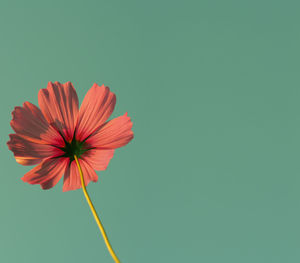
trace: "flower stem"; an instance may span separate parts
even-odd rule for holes
[[[105,231],[103,226],[95,209],[87,191],[86,188],[83,175],[82,170],[77,157],[78,156],[74,155],[74,158],[78,167],[80,175],[82,187],[82,189],[88,204],[89,205],[94,217],[97,224],[99,228],[106,245],[109,252],[116,263],[120,263],[120,261],[117,257],[111,246]]]

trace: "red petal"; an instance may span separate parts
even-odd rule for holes
[[[33,104],[29,102],[25,102],[22,107],[16,107],[12,113],[13,119],[12,117],[11,126],[15,132],[30,141],[43,144],[48,144],[57,145],[60,143],[61,137],[49,124],[44,117],[40,109]]]
[[[15,158],[17,162],[23,165],[32,165],[40,163],[44,158],[59,156],[63,154],[63,153],[64,152],[57,148],[47,144],[42,144],[33,142],[28,140],[17,134],[11,134],[9,135],[10,139],[11,140],[7,142],[7,144],[9,148],[14,154]]]
[[[98,170],[105,170],[114,154],[114,150],[112,149],[90,149],[81,156],[93,169]]]
[[[84,140],[86,138],[107,120],[113,111],[116,102],[116,98],[114,93],[110,92],[109,88],[102,85],[101,87],[96,84],[95,83],[87,93],[84,99],[80,108],[78,117],[76,135],[76,139],[80,141]]]
[[[67,191],[74,190],[81,188],[81,181],[79,171],[77,165],[75,161],[72,161],[67,168],[64,176],[63,191]],[[88,185],[90,181],[97,182],[98,178],[97,174],[87,162],[79,158],[79,162],[82,170],[85,183],[86,187]]]
[[[47,88],[48,89],[40,89],[38,96],[39,105],[47,121],[54,127],[62,134],[64,135],[66,140],[69,141],[73,138],[78,111],[78,98],[75,90],[71,82],[68,82],[64,84],[57,82],[53,83],[49,82]]]
[[[97,131],[86,140],[86,143],[92,146],[92,147],[108,149],[112,149],[124,146],[132,140],[133,138],[132,123],[129,116],[125,115],[121,116],[110,121],[106,123]]]
[[[63,174],[67,166],[68,162],[68,158],[48,158],[50,159],[46,159],[41,163],[23,176],[21,179],[25,182],[29,183],[30,184],[41,184],[42,189],[48,189],[54,186],[59,181]]]

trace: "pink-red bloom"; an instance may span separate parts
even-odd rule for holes
[[[74,154],[78,157],[84,177],[85,186],[91,181],[96,182],[99,178],[94,170],[105,170],[116,149],[125,145],[133,138],[132,123],[127,113],[110,121],[107,121],[114,109],[116,98],[107,86],[94,84],[87,93],[79,110],[77,94],[71,82],[63,84],[57,82],[53,83],[49,82],[47,88],[39,91],[38,98],[39,108],[29,102],[25,102],[22,107],[15,107],[12,116],[11,126],[16,134],[10,134],[10,139],[7,144],[9,148],[14,154],[16,161],[23,165],[38,165],[22,177],[22,181],[32,184],[40,184],[43,189],[49,189],[56,185],[64,174],[63,191],[75,190],[81,187],[80,175],[74,159]]]

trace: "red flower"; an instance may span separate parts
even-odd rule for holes
[[[16,133],[9,135],[8,147],[14,154],[16,161],[23,165],[38,165],[22,177],[22,181],[32,184],[40,184],[43,189],[49,189],[56,185],[64,174],[63,191],[73,190],[81,188],[81,178],[74,158],[75,154],[82,169],[85,186],[91,181],[96,182],[99,178],[94,170],[105,170],[114,153],[114,149],[124,146],[133,138],[132,123],[127,114],[108,121],[107,120],[113,111],[116,101],[115,93],[110,92],[109,87],[93,85],[86,95],[79,110],[77,94],[71,82],[63,84],[57,82],[53,83],[49,82],[47,88],[39,91],[38,98],[40,109],[29,102],[25,102],[22,107],[16,107],[12,113],[13,118],[10,125]]]

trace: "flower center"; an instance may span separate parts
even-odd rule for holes
[[[66,153],[62,156],[67,157],[68,157],[72,160],[70,161],[74,160],[74,155],[75,155],[79,158],[85,152],[89,150],[90,149],[85,148],[84,142],[77,141],[77,140],[73,138],[71,142],[65,142],[65,146],[62,148],[61,149]]]

